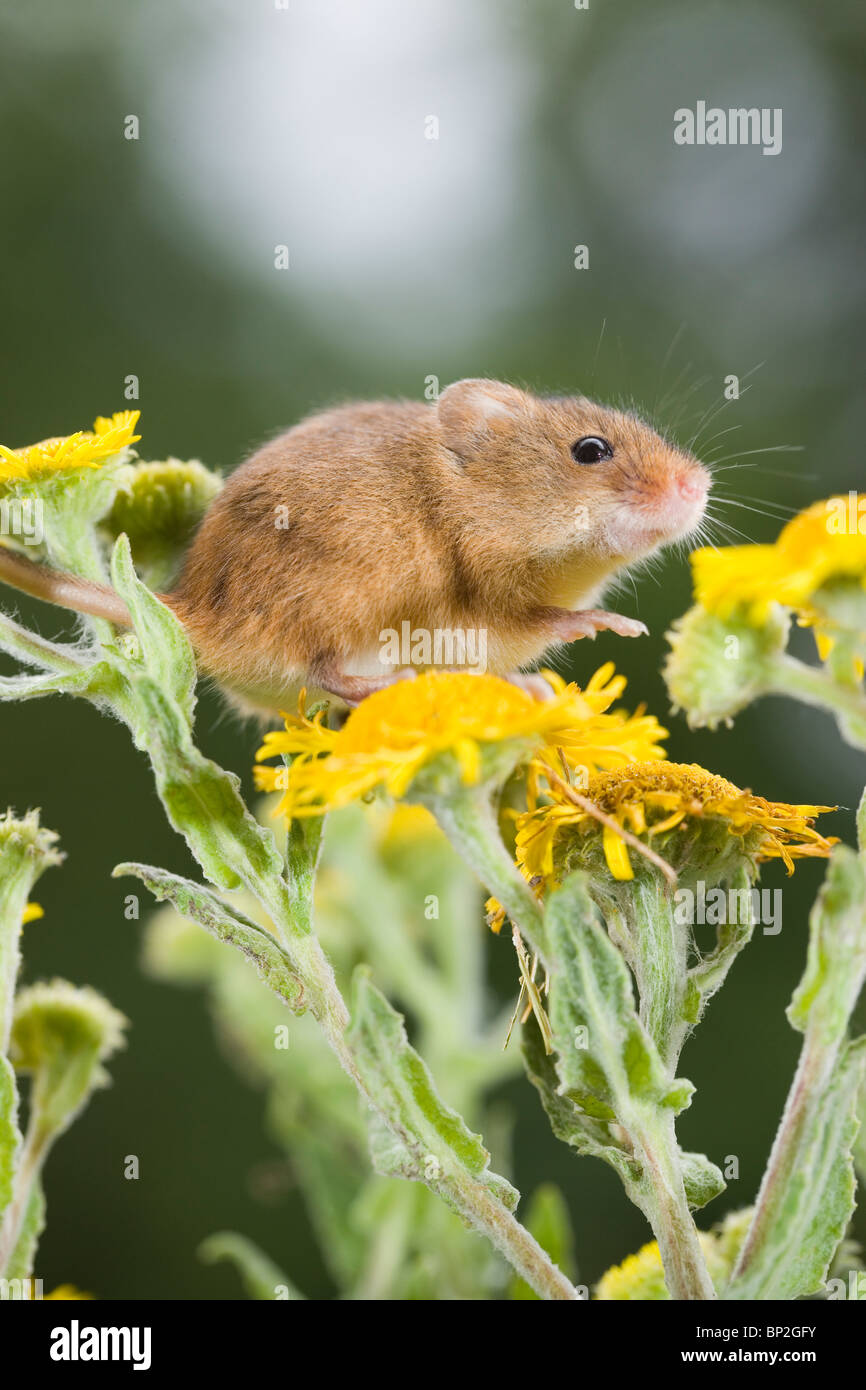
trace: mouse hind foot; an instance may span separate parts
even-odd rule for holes
[[[350,674],[342,670],[337,657],[331,655],[317,659],[310,667],[310,679],[317,687],[339,699],[349,706],[355,706],[368,696],[388,688],[400,681],[414,678],[417,673],[411,669],[400,670],[388,676],[378,677],[368,677]]]

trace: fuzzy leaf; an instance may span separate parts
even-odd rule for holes
[[[167,697],[154,680],[143,674],[136,682],[136,699],[142,710],[138,738],[151,757],[158,791],[172,826],[184,836],[208,879],[219,888],[230,890],[265,883],[285,894],[289,892],[282,880],[283,862],[272,833],[254,819],[241,796],[239,779],[202,755],[193,744],[188,723],[178,703]]]
[[[253,964],[260,978],[296,1012],[304,1012],[303,985],[293,970],[289,958],[275,937],[222,900],[208,888],[155,867],[132,863],[117,865],[113,873],[114,877],[129,875],[139,877],[159,901],[169,900],[179,913],[203,927],[209,934],[241,951]]]
[[[46,1205],[41,1181],[37,1178],[32,1185],[24,1217],[19,1231],[18,1238],[3,1275],[6,1279],[24,1279],[32,1276],[39,1239],[45,1225],[45,1213]]]
[[[10,1202],[13,1194],[13,1182],[21,1141],[21,1137],[17,1123],[18,1098],[14,1070],[6,1058],[0,1055],[0,1218]]]
[[[843,844],[834,849],[823,884],[811,914],[807,968],[788,1009],[789,1022],[799,1031],[820,1030],[822,1035],[834,1040],[843,1037],[866,975],[866,860]]]
[[[425,1183],[453,1205],[453,1189],[464,1175],[484,1185],[511,1211],[519,1196],[507,1181],[489,1171],[489,1155],[479,1136],[470,1131],[461,1117],[440,1099],[426,1065],[408,1041],[403,1020],[371,982],[369,968],[358,967],[354,973],[352,1018],[347,1036],[362,1075],[377,1108],[400,1142],[385,1146],[381,1124],[375,1120],[372,1131],[373,1157],[382,1162],[389,1176],[399,1175]]]
[[[699,1153],[680,1151],[680,1162],[683,1180],[689,1207],[695,1211],[706,1205],[725,1190],[726,1184],[720,1169],[704,1155]]]
[[[852,1151],[858,1128],[858,1108],[866,1065],[866,1038],[846,1043],[848,1024],[866,975],[866,863],[853,850],[838,845],[831,856],[826,877],[811,914],[807,967],[787,1013],[792,1026],[805,1034],[801,1058],[738,1267],[727,1296],[731,1298],[799,1298],[820,1291],[854,1209],[855,1185]]]
[[[0,650],[31,666],[44,670],[54,670],[62,674],[74,673],[83,666],[81,654],[71,645],[53,643],[17,623],[6,614],[0,611]]]
[[[243,1235],[227,1231],[215,1233],[199,1245],[198,1254],[200,1259],[209,1265],[226,1259],[234,1264],[239,1274],[243,1285],[251,1299],[262,1301],[274,1301],[280,1294],[285,1301],[303,1301],[304,1296],[263,1251]]]
[[[144,667],[160,688],[176,701],[186,719],[191,723],[195,704],[196,666],[192,647],[181,624],[169,608],[153,595],[135,573],[128,538],[121,534],[113,548],[111,563],[112,581],[116,590],[126,603],[132,617]]]
[[[665,1106],[677,1113],[688,1105],[692,1088],[686,1081],[669,1082],[658,1052],[637,1014],[630,975],[621,954],[600,923],[586,887],[586,875],[576,872],[550,897],[545,915],[553,970],[550,1014],[557,1046],[557,1069],[563,1091],[587,1114],[598,1119],[625,1122],[625,1115],[634,1105]]]
[[[523,1053],[529,1079],[538,1091],[554,1135],[581,1154],[592,1154],[610,1164],[627,1184],[637,1180],[641,1174],[639,1165],[612,1135],[609,1125],[586,1114],[566,1095],[562,1094],[553,1058],[546,1053],[539,1029],[530,1021],[523,1029]]]
[[[754,1257],[726,1290],[727,1300],[791,1300],[820,1293],[834,1256],[844,1236],[855,1207],[855,1180],[851,1151],[858,1124],[858,1095],[866,1074],[866,1039],[859,1039],[847,1047],[810,1118],[797,1150],[796,1162],[773,1214],[773,1220]]]
[[[96,703],[107,701],[119,694],[117,674],[107,662],[100,661],[66,674],[23,675],[0,678],[0,701],[19,701],[43,697],[59,693],[77,695],[90,699]]]

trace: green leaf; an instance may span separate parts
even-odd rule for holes
[[[0,1217],[12,1200],[15,1169],[20,1152],[21,1138],[17,1122],[18,1098],[14,1072],[6,1057],[12,1028],[15,1004],[15,993],[20,967],[20,947],[23,915],[32,887],[46,868],[59,864],[63,857],[56,847],[57,835],[40,825],[38,812],[31,811],[18,819],[10,812],[0,816]]]
[[[0,1219],[13,1198],[13,1183],[21,1142],[21,1135],[17,1124],[18,1098],[14,1070],[6,1058],[0,1055]]]
[[[846,1048],[828,1085],[824,1089],[797,1146],[796,1158],[773,1213],[773,1219],[754,1256],[726,1289],[725,1298],[732,1300],[792,1300],[820,1293],[836,1252],[843,1239],[855,1207],[855,1179],[851,1151],[858,1125],[858,1094],[866,1075],[866,1039],[859,1039]]]
[[[807,1028],[831,1040],[843,1037],[866,975],[866,861],[847,846],[839,845],[833,850],[826,877],[810,916],[810,935],[806,970],[787,1010],[791,1026],[804,1033]]]
[[[117,865],[112,877],[137,876],[159,901],[169,900],[183,916],[199,924],[211,935],[241,951],[252,963],[260,978],[296,1012],[304,1011],[304,989],[286,953],[275,937],[234,908],[228,905],[208,888],[156,867],[133,863]]]
[[[489,1171],[489,1155],[479,1136],[470,1131],[461,1117],[439,1098],[427,1066],[408,1042],[403,1020],[371,982],[369,968],[360,965],[354,972],[352,1014],[347,1036],[360,1072],[379,1113],[400,1142],[385,1146],[381,1122],[375,1121],[372,1129],[373,1157],[383,1163],[387,1174],[422,1181],[450,1202],[463,1174],[487,1187],[508,1210],[514,1210],[519,1196],[507,1181]]]
[[[680,1166],[689,1207],[694,1210],[702,1208],[725,1190],[726,1184],[720,1169],[703,1154],[680,1151]]]
[[[244,1287],[251,1299],[262,1301],[272,1301],[279,1299],[294,1301],[304,1300],[304,1295],[288,1279],[276,1264],[249,1239],[240,1234],[227,1231],[214,1234],[201,1243],[198,1250],[199,1257],[204,1263],[211,1264],[226,1260],[234,1264],[237,1269]]]
[[[283,862],[272,833],[260,825],[250,813],[240,793],[239,779],[202,755],[192,742],[188,723],[180,706],[166,695],[152,678],[142,675],[135,682],[136,701],[142,711],[138,719],[137,743],[150,754],[160,798],[172,825],[183,835],[206,876],[218,887],[229,891],[246,884],[255,894],[263,885],[287,898],[289,889],[282,878]]]
[[[126,603],[132,617],[144,667],[160,688],[176,701],[187,721],[192,722],[195,703],[196,667],[193,649],[182,626],[170,609],[153,595],[135,573],[128,538],[123,534],[116,540],[111,559],[112,583]]]
[[[523,1053],[529,1079],[538,1091],[554,1135],[581,1154],[589,1154],[602,1159],[615,1169],[626,1184],[634,1182],[640,1177],[640,1165],[618,1138],[614,1137],[608,1124],[587,1115],[566,1095],[561,1092],[554,1059],[547,1054],[538,1028],[531,1021],[523,1028],[522,1041]]]
[[[634,1107],[668,1107],[677,1113],[689,1103],[692,1087],[687,1081],[670,1082],[657,1050],[636,1012],[631,978],[621,954],[601,924],[586,887],[586,875],[577,871],[549,899],[545,918],[553,970],[550,1010],[557,1050],[557,1070],[563,1090],[585,1113],[596,1118],[624,1123]]]
[[[4,613],[0,612],[0,649],[28,665],[47,670],[54,670],[62,674],[73,673],[84,665],[80,652],[72,645],[53,643],[21,626]]]
[[[528,1209],[525,1225],[552,1260],[573,1283],[577,1277],[573,1249],[573,1233],[568,1206],[559,1188],[553,1184],[543,1184],[533,1193]],[[516,1276],[511,1281],[508,1297],[515,1301],[540,1301],[538,1296],[525,1281]]]
[[[108,662],[100,661],[66,674],[47,674],[27,676],[16,676],[0,678],[0,701],[20,701],[58,694],[79,695],[99,704],[120,696],[118,675]]]
[[[866,975],[866,864],[853,850],[838,845],[832,853],[825,881],[811,913],[807,966],[787,1013],[792,1026],[805,1034],[800,1060],[728,1297],[735,1298],[798,1298],[820,1291],[854,1209],[855,1186],[852,1151],[858,1128],[858,1105],[864,1082],[866,1038],[846,1043],[848,1024]]]
[[[45,1213],[46,1205],[41,1181],[36,1177],[31,1187],[26,1209],[17,1240],[3,1275],[7,1279],[22,1279],[30,1277],[33,1272],[38,1242],[45,1225]]]

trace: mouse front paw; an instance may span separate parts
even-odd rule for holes
[[[562,640],[567,642],[586,637],[593,638],[599,632],[608,630],[624,637],[635,637],[648,634],[648,629],[643,622],[603,610],[585,610],[576,612],[563,611],[556,619],[554,625],[557,636]]]

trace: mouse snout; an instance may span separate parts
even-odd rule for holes
[[[698,502],[706,499],[709,489],[709,477],[703,469],[692,469],[680,474],[677,479],[676,488],[682,498],[687,501]]]

